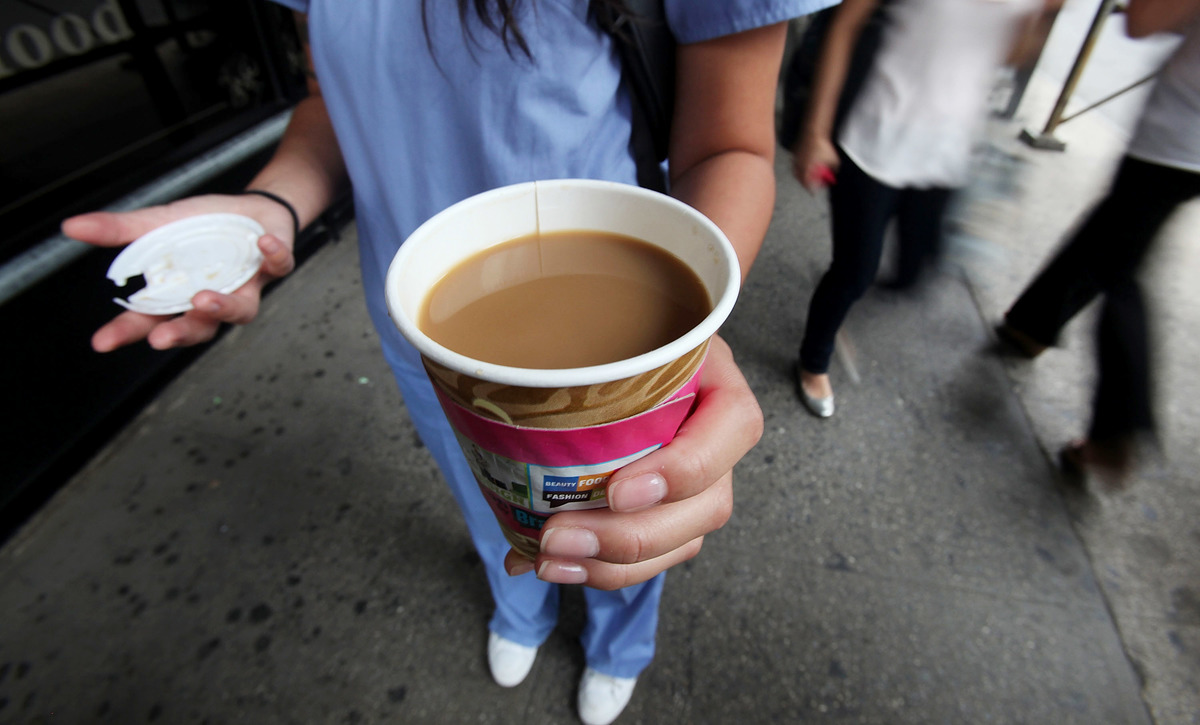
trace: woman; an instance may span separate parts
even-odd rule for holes
[[[1009,309],[997,332],[1030,359],[1055,343],[1062,328],[1095,297],[1103,296],[1097,336],[1099,378],[1094,397],[1092,418],[1086,438],[1070,442],[1061,452],[1060,461],[1067,474],[1095,471],[1114,485],[1122,486],[1133,471],[1138,438],[1152,437],[1155,427],[1151,390],[1151,365],[1145,306],[1137,275],[1158,234],[1178,206],[1200,195],[1200,0],[1134,0],[1126,9],[1126,30],[1134,38],[1165,31],[1183,33],[1183,41],[1163,67],[1109,191],[1052,260]]]
[[[762,417],[725,344],[715,341],[702,385],[701,403],[673,443],[615,474],[609,485],[609,511],[560,513],[547,521],[536,563],[510,553],[434,397],[416,352],[400,337],[384,306],[383,277],[401,241],[426,219],[459,200],[494,187],[537,179],[576,177],[635,183],[636,165],[630,151],[630,98],[608,33],[597,25],[585,0],[427,0],[423,2],[312,0],[278,0],[305,14],[314,72],[310,96],[298,105],[276,155],[248,187],[263,194],[202,197],[124,215],[90,214],[64,221],[64,233],[97,244],[122,244],[173,219],[216,210],[244,213],[259,220],[269,232],[259,243],[266,259],[259,277],[231,296],[202,291],[194,297],[195,310],[169,320],[126,312],[95,333],[92,345],[101,352],[144,338],[157,349],[209,340],[221,322],[248,323],[257,311],[262,284],[291,270],[292,206],[302,225],[313,220],[347,182],[353,183],[366,302],[412,418],[457,499],[485,566],[496,606],[489,628],[488,661],[497,683],[511,687],[523,680],[556,620],[559,584],[587,584],[588,624],[582,636],[587,665],[579,692],[579,713],[586,723],[610,723],[628,702],[638,675],[651,660],[664,570],[697,554],[704,535],[722,526],[731,512],[731,466],[758,440]],[[765,235],[773,205],[773,105],[787,19],[828,3],[820,0],[668,0],[666,14],[677,40],[677,80],[669,156],[670,193],[711,217],[733,242],[746,273]]]
[[[875,280],[888,225],[897,223],[899,250],[894,286],[902,288],[914,284],[924,263],[937,255],[941,226],[952,192],[967,182],[971,146],[983,121],[995,69],[1012,56],[1027,33],[1047,31],[1046,19],[1059,0],[891,0],[887,5],[877,51],[846,110],[839,112],[842,93],[860,35],[882,0],[845,0],[837,9],[826,36],[814,84],[807,121],[796,146],[793,167],[796,178],[811,191],[837,178],[830,191],[833,247],[832,263],[813,293],[797,366],[800,397],[810,412],[824,419],[834,414],[834,397],[828,369],[836,335],[850,309]]]

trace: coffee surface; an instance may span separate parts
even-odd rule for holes
[[[468,357],[500,365],[539,369],[560,369],[604,364],[644,354],[680,337],[700,323],[713,308],[702,282],[686,264],[667,252],[635,238],[597,231],[568,231],[522,237],[486,250],[460,263],[432,288],[423,305],[418,325],[425,334],[443,346]]]

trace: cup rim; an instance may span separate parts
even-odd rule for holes
[[[562,388],[607,383],[636,376],[667,364],[706,342],[719,329],[732,311],[740,289],[741,276],[739,263],[732,245],[719,227],[695,208],[670,196],[640,187],[616,182],[587,179],[555,179],[514,184],[486,191],[458,202],[430,218],[410,234],[393,258],[386,275],[385,294],[389,313],[402,335],[425,357],[451,370],[495,383],[532,388]],[[691,330],[667,344],[637,356],[605,364],[571,368],[524,368],[495,364],[460,354],[438,343],[424,333],[404,309],[392,291],[398,288],[405,263],[447,216],[466,213],[472,208],[490,203],[497,197],[534,192],[545,185],[562,185],[590,189],[602,194],[642,197],[673,208],[705,231],[725,270],[724,278],[711,312]],[[699,272],[686,260],[680,259],[695,272]]]

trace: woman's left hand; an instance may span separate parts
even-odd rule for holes
[[[583,584],[607,591],[637,584],[697,555],[705,535],[722,527],[731,515],[733,502],[732,467],[760,440],[764,422],[758,403],[736,364],[727,343],[714,336],[702,374],[697,408],[681,427],[671,443],[616,472],[608,484],[609,510],[560,512],[547,520],[541,537],[541,552],[534,563],[512,551],[504,562],[511,576],[534,570],[539,578],[549,582]]]

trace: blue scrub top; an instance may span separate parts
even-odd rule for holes
[[[498,35],[484,27],[470,10],[465,29],[452,0],[426,0],[423,23],[420,0],[275,0],[308,15],[311,46],[322,91],[353,184],[365,292],[370,313],[386,345],[400,343],[399,334],[389,320],[384,297],[385,272],[402,241],[425,220],[461,199],[500,186],[539,179],[590,178],[636,184],[636,167],[629,150],[630,100],[611,38],[587,18],[588,0],[541,0],[520,2],[518,22],[531,52],[530,58],[514,45],[507,51]],[[836,0],[665,0],[668,22],[680,43],[697,42],[786,20],[835,4]]]

